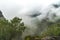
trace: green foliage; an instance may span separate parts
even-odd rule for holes
[[[60,21],[58,24],[57,22],[48,26],[47,30],[46,30],[42,32],[40,37],[51,36],[60,36]]]
[[[18,33],[19,36],[22,35],[23,30],[24,32],[25,27],[23,22],[20,22],[23,20],[17,17],[16,17],[14,18],[13,19],[9,21],[5,19],[0,19],[0,40],[12,40],[12,38],[14,38]]]
[[[26,36],[25,39],[26,40],[31,40],[32,37],[29,35],[30,36]]]
[[[25,40],[41,40],[39,36],[27,36],[26,35]]]

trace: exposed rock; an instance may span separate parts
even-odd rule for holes
[[[51,37],[48,36],[41,39],[42,40],[60,40],[60,36],[57,36]]]
[[[0,12],[0,17],[3,17],[3,15],[1,11]]]
[[[3,16],[1,9],[0,12],[0,19],[3,20],[6,18]]]
[[[54,40],[56,39],[48,36],[41,39],[42,40]]]

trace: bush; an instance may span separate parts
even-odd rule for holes
[[[47,28],[48,29],[42,32],[40,37],[52,36],[60,36],[60,23],[56,23],[51,25]]]

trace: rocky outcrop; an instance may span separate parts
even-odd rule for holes
[[[60,40],[60,36],[55,36],[51,37],[50,35],[50,37],[48,36],[41,39],[42,40]]]
[[[1,11],[0,12],[0,17],[3,17],[3,15]]]

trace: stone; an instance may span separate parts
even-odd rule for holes
[[[0,12],[0,17],[3,17],[3,15],[1,11]]]

